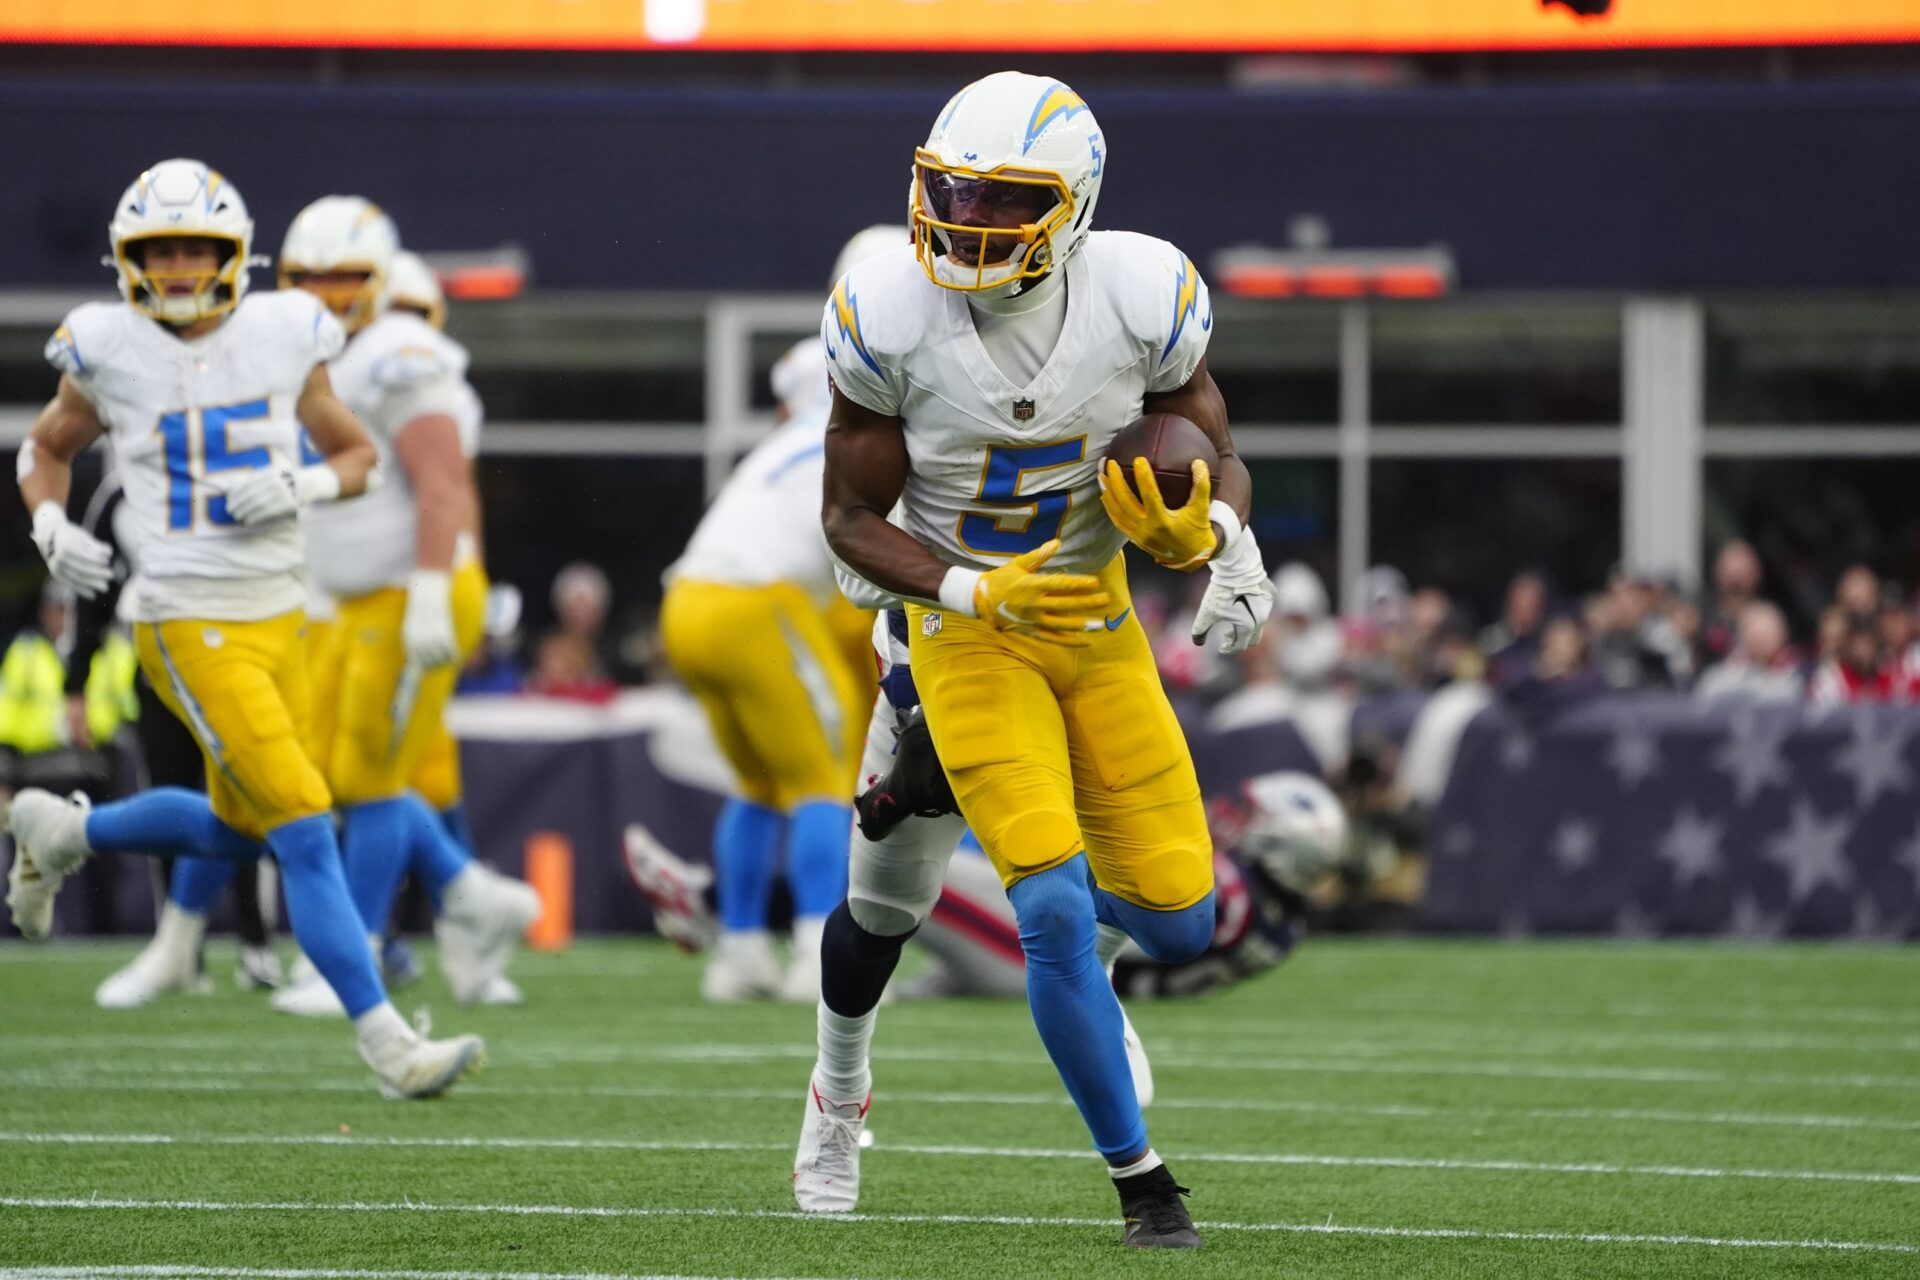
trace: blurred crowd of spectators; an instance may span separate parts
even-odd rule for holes
[[[1393,567],[1372,568],[1357,582],[1350,611],[1336,615],[1321,577],[1303,563],[1287,563],[1275,571],[1276,610],[1262,643],[1236,660],[1194,646],[1184,629],[1190,611],[1163,597],[1158,604],[1160,669],[1171,687],[1213,703],[1216,722],[1263,718],[1282,710],[1295,716],[1319,694],[1338,693],[1345,700],[1480,680],[1509,698],[1566,700],[1604,691],[1661,690],[1705,698],[1825,704],[1920,701],[1920,600],[1861,564],[1843,571],[1809,635],[1795,637],[1784,610],[1768,597],[1761,559],[1749,543],[1735,540],[1718,549],[1709,586],[1697,595],[1658,575],[1617,571],[1603,589],[1582,595],[1562,594],[1542,572],[1522,571],[1509,582],[1500,616],[1485,624],[1441,587],[1413,586]]]

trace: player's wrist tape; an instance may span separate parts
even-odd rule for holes
[[[938,594],[939,602],[945,610],[969,617],[977,617],[976,589],[983,576],[982,572],[956,566],[949,569],[943,577]]]
[[[59,529],[69,523],[64,507],[55,499],[45,499],[33,510],[32,535],[36,542],[41,542]]]
[[[1235,542],[1243,527],[1233,507],[1222,499],[1215,499],[1210,503],[1208,514],[1210,523],[1219,525],[1222,531],[1222,546],[1216,550],[1216,555],[1224,553],[1225,549]]]
[[[1214,557],[1210,564],[1211,574],[1223,585],[1237,590],[1245,590],[1265,582],[1267,577],[1257,540],[1249,530],[1240,529]]]
[[[447,570],[417,568],[410,573],[408,584],[408,599],[432,600],[444,604],[450,600],[451,576]]]
[[[300,468],[295,474],[299,498],[302,505],[339,499],[343,487],[339,474],[329,464],[319,463]]]

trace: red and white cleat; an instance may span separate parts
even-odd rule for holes
[[[810,1078],[804,1119],[792,1177],[796,1202],[801,1210],[814,1213],[852,1212],[858,1201],[861,1140],[872,1094],[857,1102],[836,1102],[821,1095],[816,1081]]]
[[[652,906],[657,930],[687,954],[698,954],[712,945],[717,932],[714,914],[705,897],[714,877],[710,868],[682,860],[665,847],[643,826],[635,823],[625,828],[622,844],[623,862],[631,881]]]

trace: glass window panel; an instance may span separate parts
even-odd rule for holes
[[[1588,459],[1478,459],[1470,460],[1374,460],[1370,473],[1371,561],[1398,567],[1415,587],[1439,586],[1467,605],[1481,623],[1496,617],[1506,583],[1522,568],[1542,568],[1558,591],[1569,596],[1601,587],[1621,548],[1621,467],[1617,461]]]
[[[1706,367],[1705,411],[1708,424],[1879,424],[1920,422],[1920,299],[1862,298],[1854,299],[1750,299],[1710,303],[1705,314]]]
[[[1330,426],[1339,419],[1339,309],[1323,303],[1254,303],[1215,296],[1216,322],[1209,344],[1208,365],[1225,398],[1231,420],[1242,423]]]
[[[1459,301],[1374,305],[1371,312],[1371,397],[1373,421],[1380,424],[1614,425],[1621,421],[1621,313],[1612,299],[1566,299],[1549,301]]]
[[[611,580],[612,602],[607,627],[609,662],[617,662],[625,679],[642,679],[650,668],[649,648],[661,595],[660,574],[683,548],[704,507],[703,467],[698,458],[627,457],[611,458],[482,457],[477,470],[485,510],[488,569],[496,580],[517,585],[526,597],[522,656],[531,668],[539,638],[552,623],[551,587],[557,570],[573,560],[586,559],[598,565]]]
[[[1764,575],[1762,593],[1786,609],[1798,637],[1808,639],[1843,570],[1861,562],[1910,591],[1920,582],[1920,505],[1913,496],[1920,491],[1920,458],[1794,459],[1709,459],[1705,465],[1705,560],[1709,570],[1720,545],[1739,536],[1752,542],[1761,556]]]

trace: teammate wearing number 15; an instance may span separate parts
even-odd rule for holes
[[[341,326],[317,298],[303,292],[247,293],[253,225],[238,191],[204,163],[181,158],[149,168],[122,196],[108,230],[124,302],[84,305],[71,313],[46,347],[61,382],[20,451],[18,481],[51,573],[86,595],[105,588],[110,570],[108,548],[67,521],[71,460],[104,434],[111,444],[140,549],[135,638],[143,673],[163,702],[194,733],[206,762],[208,793],[158,788],[94,810],[30,788],[12,799],[7,820],[16,844],[7,900],[15,923],[28,937],[45,936],[59,881],[94,853],[148,853],[250,861],[271,851],[281,867],[294,934],[355,1019],[361,1055],[392,1097],[439,1093],[481,1059],[477,1037],[426,1042],[387,1001],[343,876],[329,788],[305,749],[310,702],[301,639],[305,598],[302,507],[364,492],[377,455],[364,430],[330,388],[326,366],[344,344]],[[303,466],[299,444],[302,425],[323,457]]]
[[[830,546],[848,569],[885,595],[907,602],[912,675],[955,798],[1006,887],[1020,926],[1032,1012],[1041,1037],[1115,1179],[1130,1245],[1192,1248],[1200,1243],[1173,1178],[1150,1148],[1123,1046],[1123,1019],[1100,959],[1129,935],[1153,958],[1176,964],[1204,951],[1214,931],[1211,841],[1192,763],[1129,598],[1121,547],[1129,540],[1174,569],[1214,569],[1194,634],[1224,623],[1229,647],[1255,639],[1268,607],[1258,549],[1244,527],[1252,490],[1204,358],[1214,313],[1193,262],[1164,240],[1091,228],[1109,148],[1087,104],[1062,82],[1006,71],[973,83],[951,99],[914,159],[910,214],[915,243],[857,265],[835,288],[822,323],[835,395],[825,444],[824,519]],[[857,1130],[872,1008],[901,942],[924,915],[914,875],[868,874],[856,855],[848,906],[830,920],[824,943],[820,1051],[794,1182],[803,1208],[848,1209],[857,1185]],[[1144,412],[1178,413],[1204,429],[1222,460],[1217,476],[1198,468],[1190,502],[1169,510],[1148,476],[1137,499],[1104,455],[1115,434]]]

